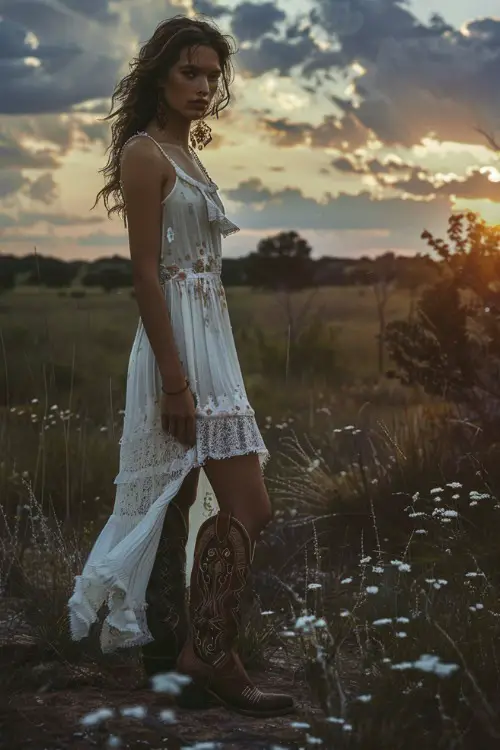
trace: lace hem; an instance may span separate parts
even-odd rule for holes
[[[120,439],[120,469],[113,483],[120,484],[155,476],[160,473],[177,474],[185,467],[193,463],[200,465],[209,457],[220,459],[252,452],[269,454],[254,416],[250,415],[227,416],[200,418],[196,419],[196,445],[187,449],[160,427],[156,426],[152,428],[136,431],[129,436],[125,435]]]

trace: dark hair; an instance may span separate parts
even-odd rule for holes
[[[116,118],[111,127],[112,137],[108,162],[104,168],[98,171],[105,174],[106,185],[98,192],[92,211],[102,195],[109,219],[113,213],[118,213],[126,224],[123,197],[120,185],[120,160],[122,148],[126,141],[139,130],[144,130],[149,122],[157,115],[159,103],[159,82],[179,60],[182,50],[187,47],[208,46],[216,51],[222,71],[221,81],[207,114],[218,117],[218,113],[230,103],[229,85],[234,75],[230,57],[235,51],[232,37],[221,33],[214,23],[179,15],[159,24],[151,38],[142,47],[138,56],[129,63],[130,73],[120,81],[113,92],[110,114],[100,119],[104,121]],[[110,209],[108,200],[113,193],[115,203]],[[121,102],[120,108],[112,112],[116,100]]]

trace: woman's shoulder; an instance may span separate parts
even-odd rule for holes
[[[121,170],[121,180],[136,176],[146,175],[151,170],[159,175],[163,181],[166,176],[174,178],[175,174],[174,167],[168,159],[162,158],[162,154],[153,140],[141,133],[132,136],[126,141],[121,150],[120,162]]]

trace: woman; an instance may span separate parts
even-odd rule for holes
[[[262,693],[250,680],[234,647],[240,624],[240,600],[260,532],[273,516],[262,473],[268,454],[245,390],[221,282],[221,237],[239,230],[226,216],[216,188],[194,151],[212,140],[203,115],[214,114],[228,104],[232,50],[228,38],[210,23],[179,16],[161,24],[142,49],[112,97],[123,104],[113,115],[111,154],[104,171],[110,179],[95,200],[102,196],[109,215],[116,210],[125,218],[140,319],[129,359],[124,423],[114,510],[93,548],[69,602],[71,631],[75,641],[87,635],[103,602],[109,609],[100,634],[103,651],[141,644],[147,674],[174,669],[192,678],[178,702],[185,707],[203,707],[214,701],[247,715],[270,716],[294,711],[293,699],[288,695]],[[204,516],[204,502],[213,489],[218,507]],[[191,558],[187,563],[188,535],[193,540]],[[118,203],[108,210],[108,197],[112,192]],[[191,593],[186,604],[186,582]]]

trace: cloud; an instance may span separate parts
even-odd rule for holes
[[[287,118],[271,118],[264,116],[261,121],[261,125],[274,144],[281,147],[292,147],[296,145],[306,145],[317,149],[332,148],[343,150],[354,150],[366,144],[369,134],[367,130],[359,123],[355,116],[348,114],[341,119],[332,115],[324,117],[320,125],[315,126],[305,121],[292,122]]]
[[[357,159],[352,156],[339,156],[331,162],[332,166],[336,168],[340,172],[356,174],[368,174],[377,175],[390,174],[396,172],[414,171],[426,173],[429,172],[421,167],[406,163],[394,157],[389,157],[383,162],[377,158],[366,159],[365,161]]]
[[[213,19],[216,19],[220,17],[231,13],[231,8],[209,0],[194,0],[193,5],[193,9],[195,13],[205,15]]]
[[[75,240],[75,243],[80,246],[119,246],[123,247],[126,243],[123,237],[118,235],[112,235],[105,233],[96,233],[92,234],[86,235]]]
[[[345,0],[333,3],[328,0],[317,0],[313,16],[315,23],[329,33],[340,47],[336,51],[338,68],[346,67],[356,62],[363,66],[363,72],[355,79],[353,93],[360,101],[356,109],[358,119],[387,145],[401,145],[409,147],[420,142],[427,136],[434,135],[437,139],[469,143],[483,143],[482,137],[473,129],[478,125],[490,126],[500,121],[500,100],[498,96],[498,72],[500,68],[500,20],[484,19],[469,22],[462,30],[456,30],[446,24],[440,16],[435,15],[427,25],[421,24],[401,0]],[[307,69],[327,72],[332,63],[330,50],[316,52],[310,61],[306,61]]]
[[[451,210],[451,201],[446,195],[431,201],[407,200],[400,198],[376,199],[365,191],[357,195],[341,192],[336,197],[327,192],[322,202],[306,197],[299,188],[287,188],[272,192],[258,179],[252,179],[240,183],[237,188],[225,191],[225,196],[237,204],[236,212],[231,212],[231,216],[239,225],[249,229],[266,229],[299,226],[303,229],[336,230],[385,230],[401,232],[407,231],[418,237],[424,228],[443,229]]]
[[[40,222],[46,223],[50,225],[59,226],[88,225],[100,224],[106,220],[104,216],[93,215],[87,216],[80,216],[75,214],[59,213],[52,213],[32,211],[19,211],[16,221],[17,226],[24,227],[35,225]]]
[[[240,41],[255,41],[267,34],[277,32],[279,23],[285,20],[286,15],[282,10],[278,8],[274,2],[255,3],[249,2],[244,2],[237,5],[232,15],[231,24],[232,31],[237,35]]]
[[[91,0],[85,3],[68,0],[0,0],[0,114],[38,114],[46,112],[64,112],[87,100],[109,97],[118,77],[129,44],[132,38],[124,23],[118,23],[118,17],[104,0]],[[113,23],[113,44],[109,43],[109,27]]]
[[[247,75],[258,76],[271,71],[283,76],[296,75],[307,89],[306,79],[315,78],[312,89],[327,94],[336,75],[348,75],[352,82],[349,98],[343,100],[334,94],[330,97],[360,129],[371,132],[386,145],[410,147],[421,143],[426,137],[462,143],[484,144],[484,137],[475,130],[478,126],[491,131],[500,121],[500,98],[497,93],[500,64],[500,19],[489,18],[473,20],[459,29],[454,28],[438,14],[433,14],[427,23],[420,22],[404,0],[313,0],[314,6],[307,23],[290,19],[282,22],[283,34],[263,37],[240,52],[239,59]]]
[[[54,201],[58,196],[57,187],[51,173],[44,173],[30,184],[27,192],[29,197],[33,200],[42,202],[48,205]]]
[[[53,153],[47,149],[41,149],[36,152],[30,151],[19,143],[15,141],[13,137],[6,134],[0,134],[0,163],[3,169],[40,169],[53,168],[58,166],[58,162]]]
[[[16,171],[8,169],[0,169],[0,199],[10,198],[23,189],[29,186],[29,180]]]
[[[443,181],[428,179],[415,172],[408,180],[401,180],[391,183],[391,187],[404,192],[420,196],[454,196],[458,198],[477,200],[488,200],[500,203],[500,181],[494,181],[489,178],[490,170],[474,169],[463,180],[457,177]]]
[[[315,47],[315,43],[309,35],[309,31],[304,31],[301,35],[292,39],[275,39],[267,36],[261,39],[258,44],[241,49],[238,55],[238,62],[244,75],[258,77],[270,71],[276,72],[283,76],[290,75],[295,66],[302,66],[304,62],[313,51]]]

